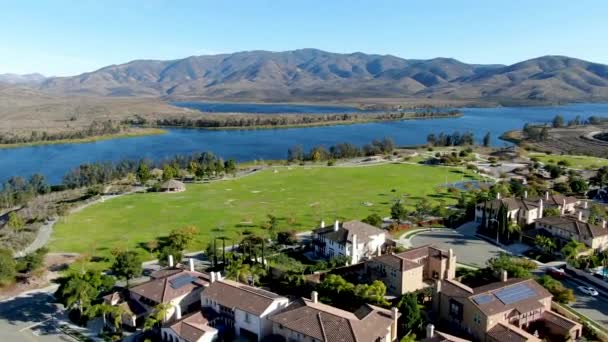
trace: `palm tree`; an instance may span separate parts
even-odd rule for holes
[[[242,263],[244,259],[240,258],[232,261],[226,268],[226,278],[235,280],[238,282],[247,282],[248,277],[251,275],[251,269],[250,265]]]
[[[255,287],[255,283],[259,282],[260,278],[266,276],[267,272],[267,271],[263,266],[255,265],[251,267],[249,272],[251,277],[251,285]]]
[[[564,246],[561,251],[564,256],[568,262],[572,262],[576,260],[577,259],[579,254],[585,249],[585,245],[581,242],[580,242],[573,239],[565,245]]]
[[[535,244],[541,249],[544,254],[550,254],[556,247],[554,240],[549,237],[540,235],[537,235],[535,239]]]
[[[507,234],[507,240],[510,240],[510,235],[514,233],[518,233],[517,234],[521,233],[522,228],[521,227],[517,222],[513,221],[512,222],[508,224],[506,228]]]
[[[156,327],[161,324],[166,320],[168,313],[172,306],[170,303],[160,303],[154,307],[153,311],[147,318],[144,324],[143,330],[146,331]]]

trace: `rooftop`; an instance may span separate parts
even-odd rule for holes
[[[233,309],[237,309],[259,316],[261,316],[275,300],[287,299],[275,293],[229,280],[224,279],[213,282],[203,293],[204,297],[212,300],[223,306]]]
[[[435,256],[440,257],[447,257],[449,253],[445,251],[429,245],[424,246],[413,248],[397,254],[385,254],[374,258],[373,260],[384,264],[390,267],[401,271],[405,271],[424,266],[416,261],[422,258]]]
[[[537,220],[538,223],[550,226],[567,231],[583,238],[590,237],[594,238],[608,235],[608,228],[602,228],[602,226],[598,225],[591,224],[587,222],[581,221],[574,217],[568,216],[563,216],[561,217],[545,217]]]
[[[386,335],[393,321],[390,310],[385,309],[366,304],[354,312],[348,312],[320,302],[314,302],[308,299],[300,298],[269,318],[286,328],[312,338],[319,341],[343,342],[374,341]]]
[[[192,272],[182,269],[167,269],[153,273],[151,280],[131,288],[130,292],[134,293],[158,303],[166,303],[174,299],[187,294],[195,290],[209,285],[210,278],[208,274],[197,272]]]
[[[217,334],[217,330],[214,328],[208,325],[208,321],[203,315],[201,311],[185,316],[181,319],[177,321],[170,324],[169,327],[172,330],[179,336],[183,339],[188,342],[196,342],[200,340],[200,338],[206,334],[210,334],[214,335]]]
[[[339,243],[352,242],[354,234],[360,242],[367,241],[373,236],[385,233],[385,231],[377,227],[358,221],[354,220],[340,223],[337,232],[333,226],[334,225],[315,229],[314,233]]]

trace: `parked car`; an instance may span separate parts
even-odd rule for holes
[[[599,295],[598,291],[591,287],[585,286],[579,286],[578,289],[582,292],[589,295],[594,296],[595,296]]]
[[[547,269],[546,272],[548,274],[554,278],[558,279],[562,279],[566,277],[566,273],[563,269],[554,267],[551,267]]]

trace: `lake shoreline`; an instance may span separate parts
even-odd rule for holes
[[[133,138],[145,136],[158,135],[166,134],[167,133],[166,129],[149,127],[150,128],[143,128],[132,131],[123,132],[115,134],[111,134],[74,139],[64,139],[44,141],[37,141],[20,143],[10,144],[0,144],[0,149],[10,149],[26,147],[31,147],[48,145],[71,144],[89,143],[108,140],[124,138]]]
[[[330,126],[338,126],[364,124],[373,123],[390,122],[416,120],[452,119],[460,118],[464,114],[460,112],[455,114],[445,114],[428,116],[389,118],[379,118],[361,119],[334,121],[294,124],[276,125],[243,126],[202,127],[183,125],[167,125],[149,126],[170,129],[196,129],[216,131],[224,131],[245,130],[249,131],[258,130],[263,130],[299,128],[310,128]]]

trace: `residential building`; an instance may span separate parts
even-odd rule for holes
[[[426,338],[422,339],[421,342],[471,342],[468,340],[461,338],[442,332],[435,330],[434,324],[428,324],[426,328]]]
[[[162,341],[173,342],[210,342],[215,341],[218,335],[218,330],[210,326],[208,320],[206,319],[201,311],[197,311],[181,318],[180,320],[164,325],[161,329],[161,337]]]
[[[153,311],[155,307],[161,303],[170,305],[165,321],[180,320],[184,314],[200,310],[200,297],[204,288],[209,285],[211,278],[209,274],[194,271],[193,259],[190,259],[188,268],[174,267],[172,258],[169,259],[169,267],[151,274],[151,280],[130,288],[126,296],[119,293],[114,293],[104,298],[108,304],[125,306],[130,313],[123,317],[123,323],[133,327],[140,325],[147,315]]]
[[[543,218],[543,211],[548,208],[556,208],[560,211],[560,215],[564,215],[574,213],[579,202],[576,198],[547,192],[542,197],[530,198],[526,194],[521,198],[512,197],[503,199],[499,193],[496,199],[476,204],[475,217],[475,222],[480,223],[485,219],[488,226],[492,219],[495,219],[501,207],[506,208],[508,221],[517,223],[522,226],[533,224],[538,219]]]
[[[501,281],[474,288],[469,287],[455,280],[439,280],[436,286],[433,306],[442,327],[469,334],[475,341],[541,341],[541,339],[552,340],[577,339],[581,336],[582,326],[578,323],[551,311],[551,303],[552,295],[533,279],[508,279],[504,271]]]
[[[535,228],[538,230],[543,230],[560,240],[562,245],[573,239],[583,243],[588,247],[594,250],[603,251],[608,249],[608,229],[606,225],[606,221],[602,221],[602,225],[596,225],[583,221],[582,215],[579,211],[579,216],[545,217],[536,221]]]
[[[350,257],[351,264],[356,264],[375,255],[380,255],[386,242],[386,231],[365,223],[358,221],[350,221],[341,223],[336,220],[333,226],[326,227],[322,221],[321,227],[313,231],[313,242],[316,254],[328,258],[339,256],[345,256]]]
[[[312,292],[311,299],[301,298],[291,303],[286,307],[271,315],[270,319],[273,323],[272,330],[275,337],[281,337],[283,341],[296,342],[307,342],[311,341],[322,342],[347,341],[370,342],[389,342],[397,340],[397,322],[399,315],[397,308],[389,310],[366,304],[353,312],[342,310],[319,302],[317,292]]]
[[[373,280],[380,280],[386,285],[388,293],[394,295],[401,295],[405,293],[415,291],[434,284],[434,280],[452,279],[455,277],[456,265],[456,257],[451,249],[447,251],[436,248],[432,246],[420,246],[422,247],[413,248],[400,253],[393,253],[377,256],[365,262],[366,274]]]
[[[211,326],[216,327],[224,326],[224,330],[231,330],[236,335],[252,341],[261,341],[272,333],[272,322],[267,318],[270,314],[288,305],[288,299],[268,291],[229,280],[213,279],[212,283],[202,293],[200,298],[203,309],[212,311],[212,315],[208,315]]]

